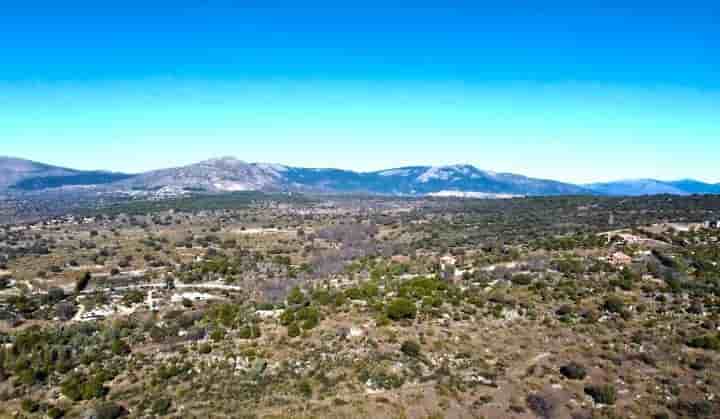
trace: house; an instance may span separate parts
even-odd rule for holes
[[[440,258],[440,275],[441,279],[448,281],[455,279],[456,273],[457,258],[451,255],[447,255]]]
[[[440,264],[442,269],[444,269],[447,267],[453,267],[457,265],[457,258],[451,255],[447,255],[440,258]]]
[[[403,255],[393,255],[391,259],[393,262],[401,264],[408,264],[411,262],[411,258],[409,256]]]
[[[616,266],[621,266],[628,265],[632,263],[632,258],[624,253],[622,252],[614,252],[609,258],[609,263]]]

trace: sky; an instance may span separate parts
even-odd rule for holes
[[[0,154],[76,168],[137,172],[186,164],[221,156],[306,167],[333,167],[365,171],[412,165],[472,164],[483,169],[580,183],[635,178],[720,180],[720,3],[709,1],[616,1],[392,2],[352,2],[363,6],[338,6],[343,2],[201,1],[125,1],[109,7],[97,1],[30,1],[4,7],[0,16]]]

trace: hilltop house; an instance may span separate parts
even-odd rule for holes
[[[623,266],[628,265],[632,263],[632,258],[626,254],[622,252],[615,252],[610,256],[608,260],[612,265],[619,266]]]

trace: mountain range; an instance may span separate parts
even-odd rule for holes
[[[330,193],[359,193],[385,195],[424,196],[502,197],[593,194],[598,195],[629,195],[675,194],[679,195],[720,193],[720,184],[710,184],[692,180],[685,180],[670,182],[648,179],[578,185],[550,180],[531,178],[515,174],[484,171],[470,165],[430,166],[412,166],[372,172],[359,172],[337,169],[319,169],[292,167],[275,164],[249,163],[230,157],[217,158],[182,167],[163,169],[137,174],[130,174],[102,171],[84,171],[66,168],[10,157],[0,157],[0,191],[19,193],[35,193],[50,189],[69,188],[76,190],[176,194],[199,192],[215,193],[241,191]]]

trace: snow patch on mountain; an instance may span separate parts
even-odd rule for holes
[[[461,198],[482,199],[507,199],[524,197],[524,195],[509,194],[497,193],[492,193],[472,191],[464,191],[446,190],[428,194],[429,196],[438,197],[457,197]]]
[[[428,170],[418,177],[418,181],[425,183],[429,182],[432,180],[448,180],[453,176],[453,172],[452,168],[447,167],[443,166],[436,166],[428,169]]]
[[[255,166],[263,170],[270,171],[277,173],[283,173],[288,171],[290,169],[286,166],[278,164],[262,163],[256,163]]]
[[[385,177],[394,176],[407,176],[411,174],[412,173],[410,169],[391,169],[393,170],[389,170],[383,171],[378,173],[378,175]]]

